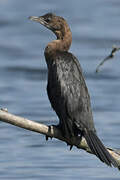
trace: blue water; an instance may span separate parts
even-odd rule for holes
[[[38,16],[49,12],[53,12],[67,19],[73,35],[73,43],[70,51],[76,55],[80,61],[84,73],[91,97],[94,119],[99,136],[106,146],[120,148],[120,68],[119,51],[113,60],[105,63],[99,74],[95,74],[96,67],[104,57],[108,55],[111,49],[114,44],[120,46],[120,1],[114,0],[95,0],[91,1],[87,0],[83,1],[75,0],[77,1],[62,0],[58,1],[54,0],[41,0],[37,1],[27,0],[22,0],[18,1],[14,0],[1,0],[0,3],[0,107],[7,107],[9,112],[46,124],[52,124],[57,123],[57,118],[51,107],[47,97],[46,86],[47,68],[44,59],[44,49],[47,43],[55,38],[53,34],[39,24],[29,21],[27,17],[34,15]],[[34,180],[42,179],[47,180],[71,180],[75,179],[88,180],[116,180],[120,179],[119,173],[117,169],[108,167],[102,163],[95,157],[85,152],[74,147],[71,152],[64,142],[53,139],[46,142],[44,136],[39,134],[15,127],[4,123],[0,123],[0,179],[3,180],[23,179]]]

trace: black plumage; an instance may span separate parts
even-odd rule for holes
[[[109,153],[98,137],[95,130],[92,113],[89,93],[83,76],[81,67],[79,62],[75,56],[68,51],[72,41],[72,35],[69,27],[67,23],[64,18],[55,15],[51,13],[49,13],[43,16],[37,17],[33,16],[29,18],[40,23],[55,33],[57,39],[49,43],[45,49],[45,57],[48,69],[48,81],[47,90],[49,99],[52,107],[56,113],[59,118],[59,127],[61,130],[64,137],[68,138],[82,136],[85,138],[91,151],[103,162],[110,166],[112,165],[119,168],[117,163],[113,157]]]
[[[55,57],[56,58],[51,60],[46,58],[47,63],[49,68],[48,69],[48,81],[47,90],[49,99],[53,108],[57,114],[60,120],[61,129],[63,133],[64,136],[70,137],[76,135],[81,132],[82,132],[84,128],[86,128],[95,132],[91,108],[90,104],[90,100],[87,88],[82,74],[82,70],[78,61],[71,53],[67,52],[58,52]]]

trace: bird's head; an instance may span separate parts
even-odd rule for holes
[[[45,14],[46,15],[35,17],[37,16],[30,16],[29,19],[37,22],[43,25],[47,28],[54,32],[57,37],[57,39],[61,39],[64,38],[64,37],[68,30],[69,31],[70,31],[69,27],[65,19],[59,16],[55,16],[57,15],[50,13],[49,13]]]

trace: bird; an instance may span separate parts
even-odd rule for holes
[[[113,166],[119,168],[117,161],[113,158],[101,141],[98,136],[95,128],[93,118],[90,97],[86,83],[83,74],[81,66],[78,59],[69,51],[72,41],[72,34],[69,26],[66,20],[62,17],[56,15],[52,13],[48,13],[42,16],[30,16],[29,19],[37,22],[41,24],[51,31],[56,35],[56,39],[48,43],[45,49],[44,54],[48,70],[48,75],[47,92],[49,100],[53,109],[56,113],[59,119],[59,124],[56,126],[61,130],[63,137],[69,139],[73,137],[84,137],[92,153],[96,155],[100,160],[109,166]]]

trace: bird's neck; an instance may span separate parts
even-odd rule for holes
[[[48,44],[46,48],[45,49],[45,57],[47,57],[56,56],[54,55],[58,52],[63,52],[68,51],[72,42],[72,34],[69,28],[68,28],[63,32],[65,33],[59,32],[56,31],[55,33],[57,37],[57,39],[49,43]]]

